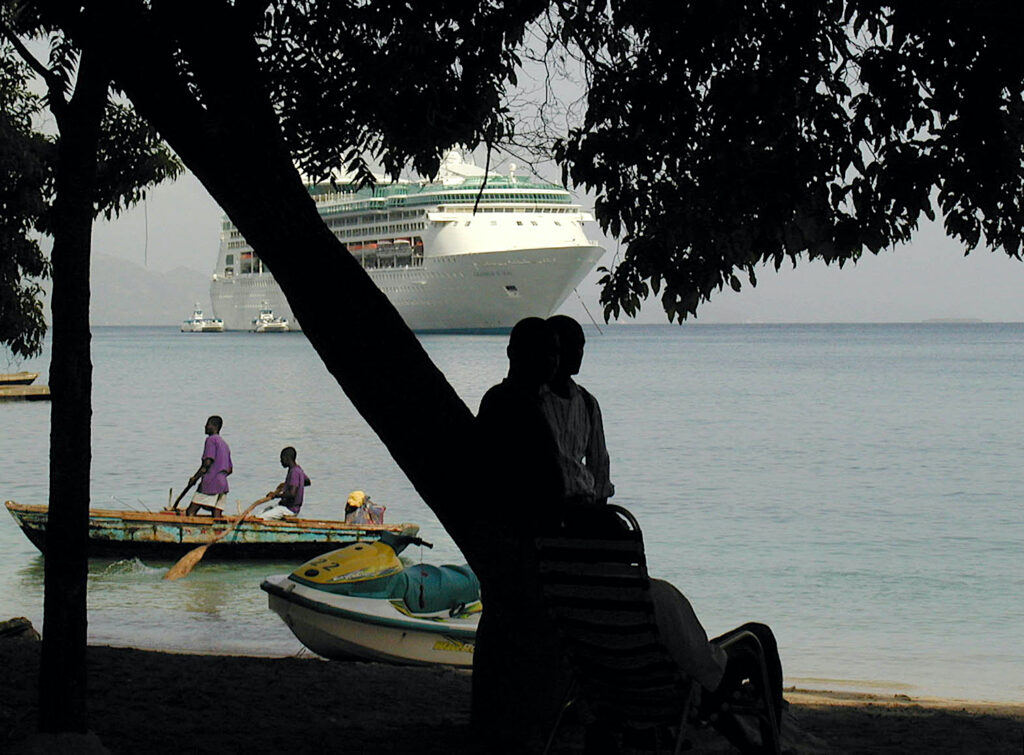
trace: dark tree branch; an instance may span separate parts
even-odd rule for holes
[[[0,20],[0,32],[15,49],[20,57],[43,79],[46,84],[48,95],[48,103],[55,116],[67,107],[66,93],[64,81],[50,69],[41,63],[27,48],[20,39],[6,23]]]

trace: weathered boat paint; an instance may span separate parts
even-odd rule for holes
[[[232,517],[186,516],[163,512],[89,509],[89,555],[97,557],[132,557],[164,559],[176,559],[195,547],[206,543],[225,530],[236,520]],[[306,559],[349,543],[378,539],[382,532],[399,532],[414,526],[407,523],[384,525],[357,525],[331,520],[297,519],[269,521],[248,518],[209,552],[210,560],[259,559]],[[5,506],[31,542],[44,553],[48,506],[29,505],[6,501]]]

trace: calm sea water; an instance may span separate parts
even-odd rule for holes
[[[711,635],[753,618],[771,624],[779,639],[787,684],[996,700],[1024,700],[1024,466],[1020,461],[1024,407],[1024,325],[1020,324],[924,324],[920,325],[614,326],[590,331],[581,380],[602,402],[618,502],[634,511],[645,531],[651,572],[674,581],[691,599]],[[278,449],[293,444],[313,484],[305,497],[310,515],[339,518],[348,491],[361,488],[386,505],[388,521],[415,521],[436,547],[421,557],[434,563],[462,561],[455,547],[300,335],[182,334],[171,328],[95,328],[93,343],[95,371],[92,506],[159,509],[197,467],[206,415],[222,414],[235,465],[230,499],[244,507],[279,481]],[[96,560],[90,566],[90,641],[152,648],[284,655],[302,651],[257,587],[263,575],[288,570],[296,564],[225,565],[204,561],[189,578],[174,583],[160,580],[169,563]],[[0,498],[38,504],[47,502],[48,405],[0,403]],[[423,339],[428,351],[473,410],[486,389],[503,376],[506,365],[503,336],[430,336]],[[42,623],[42,559],[6,514],[0,522],[0,618],[23,615]],[[47,354],[22,367],[47,372]]]

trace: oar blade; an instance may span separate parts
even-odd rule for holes
[[[197,547],[183,556],[164,576],[164,580],[175,580],[188,575],[196,564],[202,559],[207,549],[218,541],[232,533],[256,507],[271,500],[273,496],[269,495],[252,503],[229,527],[206,543]]]
[[[209,543],[196,547],[187,553],[164,575],[163,579],[168,580],[175,580],[187,576],[195,566],[203,557],[210,544]]]

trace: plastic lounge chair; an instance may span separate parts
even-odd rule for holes
[[[567,710],[576,706],[583,709],[581,716],[587,722],[586,751],[616,752],[620,738],[645,736],[659,746],[664,733],[674,732],[674,754],[681,750],[688,722],[709,723],[743,752],[779,752],[777,719],[767,681],[762,649],[756,635],[741,629],[718,640],[730,656],[730,665],[717,690],[712,694],[682,672],[662,642],[655,620],[641,532],[635,518],[621,506],[570,506],[537,539],[541,587],[546,609],[554,622],[574,679],[550,734],[545,752],[550,751]]]

